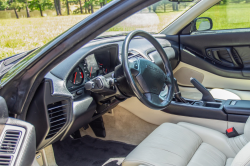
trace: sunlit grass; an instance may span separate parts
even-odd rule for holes
[[[64,16],[54,17],[34,18],[8,19],[4,19],[0,20],[0,59],[2,59],[18,53],[30,50],[45,44],[80,21],[89,15],[76,15],[74,16]]]
[[[244,2],[242,3],[230,3],[226,5],[216,5],[205,12],[200,16],[203,17],[209,17],[212,19],[213,23],[213,30],[230,29],[245,28],[249,28],[250,26],[250,3],[246,3]]]
[[[69,16],[61,16],[37,18],[4,19],[0,19],[0,59],[2,59],[18,53],[30,50],[43,45],[47,43],[63,32],[77,23],[89,15],[73,15]],[[231,3],[227,5],[217,5],[200,16],[203,17],[210,17],[213,21],[213,30],[220,29],[248,28],[250,27],[250,3]],[[138,15],[124,21],[113,27],[108,30],[108,34],[118,33],[131,31],[139,28],[149,32],[159,32],[184,12],[187,8],[182,8],[178,11],[172,11],[170,6],[166,12],[160,11],[157,13],[138,13]]]

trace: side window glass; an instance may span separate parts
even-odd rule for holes
[[[222,0],[195,19],[193,23],[192,29],[193,33],[195,31],[218,30],[237,29],[247,28],[250,28],[250,0]]]

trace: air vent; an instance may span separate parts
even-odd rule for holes
[[[54,103],[48,105],[47,107],[49,116],[50,124],[50,130],[46,138],[47,139],[52,137],[65,125],[67,116],[66,111],[66,105],[67,105],[65,101],[62,101]]]
[[[128,56],[129,59],[134,58],[144,58],[142,55],[138,54],[129,53]]]
[[[0,153],[14,153],[16,149],[18,143],[21,135],[21,131],[9,130],[7,130],[4,137],[2,144],[1,142]]]
[[[3,166],[9,166],[11,164],[12,156],[9,156],[5,155],[7,156],[1,155],[0,156],[0,165]]]

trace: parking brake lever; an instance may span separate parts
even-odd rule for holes
[[[174,85],[175,83],[174,88],[174,96],[176,101],[179,102],[188,103],[181,95],[181,91],[180,93],[178,86],[177,81],[174,77]]]
[[[194,86],[195,88],[199,90],[202,94],[203,95],[202,100],[202,101],[215,102],[214,98],[213,97],[209,91],[197,80],[196,79],[191,77],[190,80],[190,81]]]

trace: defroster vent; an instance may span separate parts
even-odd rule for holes
[[[67,117],[66,108],[67,105],[65,101],[61,101],[57,102],[50,104],[47,106],[48,112],[50,123],[50,130],[48,134],[45,139],[51,138],[52,137],[65,125]]]
[[[3,166],[9,166],[11,164],[12,156],[8,155],[0,155],[0,165]]]
[[[21,131],[9,130],[8,129],[5,133],[5,135],[3,141],[2,141],[0,149],[0,153],[14,153],[18,144],[21,134]]]

